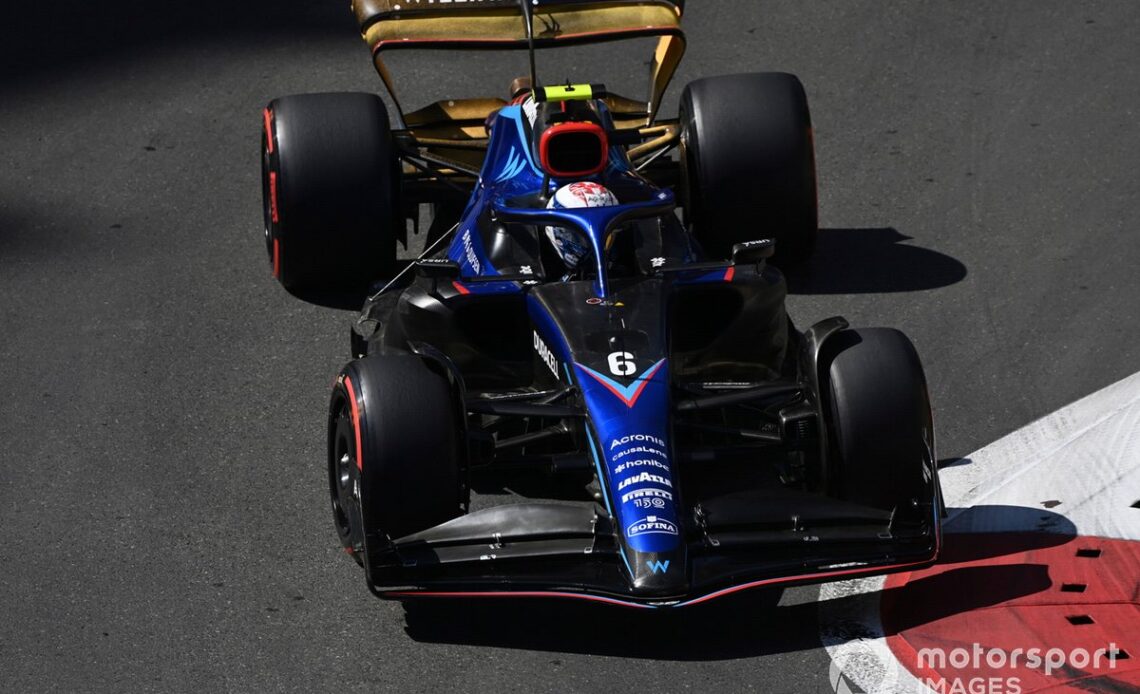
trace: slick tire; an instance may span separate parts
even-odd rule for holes
[[[368,561],[368,553],[388,546],[391,541],[438,525],[461,515],[467,502],[466,482],[462,477],[465,448],[459,401],[447,376],[428,367],[420,357],[375,355],[353,361],[343,369],[334,386],[328,416],[328,475],[335,527],[345,550],[363,564]]]
[[[821,379],[830,420],[832,474],[842,498],[860,504],[888,510],[917,501],[928,501],[934,488],[934,434],[927,385],[917,352],[907,337],[897,330],[880,328],[843,331],[830,338],[823,348],[832,356]]]
[[[398,170],[386,107],[377,95],[361,93],[329,93],[286,96],[272,101],[264,111],[262,135],[262,172],[265,239],[273,275],[291,292],[338,292],[363,290],[378,279],[392,276],[396,256],[395,239],[399,215]]]
[[[711,259],[728,259],[735,243],[764,238],[776,239],[775,264],[789,265],[806,260],[814,251],[818,228],[816,173],[811,118],[803,86],[796,76],[783,73],[748,73],[700,79],[689,84],[682,93],[680,106],[682,183],[681,200],[687,222]]]

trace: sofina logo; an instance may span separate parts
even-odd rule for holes
[[[670,560],[666,560],[664,561],[649,561],[648,565],[654,574],[667,572],[670,564]]]
[[[672,522],[666,519],[651,515],[645,519],[635,522],[629,526],[626,531],[627,537],[633,537],[644,534],[660,534],[677,535],[678,531],[676,525]]]

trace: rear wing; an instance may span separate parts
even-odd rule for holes
[[[374,64],[401,115],[405,115],[390,74],[382,58],[384,51],[412,48],[429,49],[528,49],[525,20],[518,0],[468,0],[464,2],[450,2],[446,0],[353,0],[352,5],[364,39],[371,48]],[[639,125],[651,125],[667,87],[684,53],[685,41],[680,25],[683,3],[664,0],[535,0],[534,5],[533,32],[536,49],[634,38],[659,37],[650,65],[651,90],[648,104],[639,105],[648,115]]]

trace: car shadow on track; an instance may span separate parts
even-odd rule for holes
[[[603,606],[572,600],[464,600],[412,601],[405,604],[406,633],[417,641],[661,660],[692,661],[728,660],[815,649],[820,646],[818,602],[772,606],[770,592],[745,593],[683,610],[643,610]],[[854,605],[878,596],[887,604],[912,603],[916,596],[928,596],[924,612],[901,616],[891,626],[899,630],[916,626],[916,620],[934,621],[955,612],[976,609],[1049,589],[1052,585],[1047,566],[1013,563],[990,566],[963,566],[873,594],[860,594],[828,600],[829,613],[849,613]],[[965,511],[1003,517],[1018,526],[1032,522],[1037,531],[1006,533],[986,543],[972,542],[969,535],[948,535],[942,561],[958,565],[1067,543],[1077,534],[1074,526],[1060,515],[1036,509],[991,506]],[[962,595],[954,587],[961,584],[998,586],[988,591]],[[954,601],[934,599],[941,594],[955,594]]]
[[[965,466],[973,463],[972,459],[965,457],[949,457],[940,459],[937,462],[937,466],[939,470],[947,468]]]
[[[406,634],[418,641],[659,660],[694,661],[726,660],[817,648],[819,644],[815,603],[771,607],[771,594],[745,595],[718,600],[712,604],[672,611],[611,607],[575,600],[412,601],[405,604]]]
[[[1064,516],[1038,508],[994,505],[951,510],[939,563],[935,567],[912,574],[905,583],[892,585],[891,581],[879,595],[884,633],[889,636],[960,614],[1055,590],[1059,587],[1047,564],[1032,558],[1037,551],[1064,545],[1077,538],[1077,527]]]
[[[303,302],[326,308],[355,311],[359,312],[368,297],[367,293],[363,292],[317,291],[285,289],[292,297]]]
[[[912,239],[893,228],[820,229],[815,255],[806,264],[786,269],[786,273],[790,292],[798,294],[847,294],[904,292],[933,289],[952,285],[964,279],[968,274],[966,266],[956,259],[940,252],[903,243]]]

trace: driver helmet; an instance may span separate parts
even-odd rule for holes
[[[577,182],[560,187],[548,202],[547,207],[551,209],[589,208],[613,206],[619,204],[617,199],[612,192],[600,184],[592,182]],[[584,257],[590,253],[590,248],[579,232],[556,226],[546,226],[545,232],[556,251],[569,270],[575,269]]]

